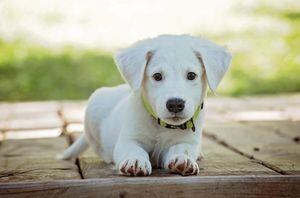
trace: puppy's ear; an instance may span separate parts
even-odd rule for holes
[[[227,51],[226,49],[213,43],[209,41],[199,39],[195,47],[194,46],[195,53],[200,62],[204,67],[209,86],[212,91],[215,92],[218,86],[225,74],[229,67],[231,59],[231,55]]]
[[[134,91],[138,90],[141,86],[144,74],[145,68],[147,64],[150,60],[153,54],[149,47],[150,44],[146,44],[148,43],[144,41],[141,41],[128,48],[121,50],[115,54],[114,59],[117,65],[119,70],[123,77]]]

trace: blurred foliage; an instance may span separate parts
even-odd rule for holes
[[[236,34],[217,36],[214,38],[222,43],[237,43],[237,47],[233,54],[233,58],[229,74],[227,75],[220,91],[225,94],[236,96],[248,94],[267,94],[287,92],[295,92],[300,91],[300,11],[294,10],[280,10],[272,9],[266,5],[253,10],[253,17],[264,16],[280,23],[278,29],[274,28],[268,31],[264,31],[257,29]]]
[[[61,49],[57,52],[45,48],[34,46],[27,47],[24,43],[20,42],[9,43],[0,41],[0,100],[16,101],[17,100],[35,100],[58,99],[85,99],[97,88],[103,86],[110,86],[118,84],[122,81],[115,66],[111,55],[107,53],[103,53],[96,51],[83,51],[70,48]]]
[[[112,86],[123,82],[114,63],[110,53],[100,52],[96,50],[82,50],[69,47],[57,51],[52,49],[29,45],[21,41],[9,42],[0,41],[0,100],[4,101],[63,99],[85,99],[97,88],[103,86]],[[266,16],[271,17],[284,25],[283,29],[266,31],[254,30],[244,32],[223,34],[218,36],[214,35],[208,36],[221,43],[233,43],[233,58],[231,67],[227,76],[219,89],[222,94],[237,96],[247,94],[261,94],[300,91],[300,12],[293,10],[274,10],[267,6],[260,6],[252,11],[253,17],[258,16]]]

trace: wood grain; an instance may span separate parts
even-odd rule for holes
[[[59,107],[59,102],[53,101],[47,101],[45,102],[29,102],[9,103],[0,103],[0,120],[8,120],[13,119],[28,118],[28,116],[38,116],[50,113],[56,113]]]
[[[230,97],[210,97],[206,100],[205,104],[207,113],[206,114],[206,120],[219,121],[284,121],[300,121],[300,94],[288,94],[286,95],[278,95],[247,97],[232,98]]]
[[[280,136],[284,138],[287,138],[293,142],[300,143],[300,121],[270,121],[266,122],[262,121],[257,121],[255,122],[245,122],[245,124],[258,127],[268,128],[272,130]]]
[[[74,102],[70,101],[56,102],[0,103],[0,197],[121,197],[278,197],[300,197],[300,150],[299,145],[300,112],[300,94],[278,96],[229,98],[218,97],[210,98],[206,101],[207,115],[203,145],[204,159],[198,162],[201,170],[198,176],[184,177],[161,170],[155,169],[150,177],[141,177],[137,178],[120,176],[114,168],[114,165],[105,163],[90,150],[89,150],[76,161],[56,161],[55,156],[63,151],[68,145],[70,139],[64,136],[52,138],[38,138],[48,133],[46,129],[50,129],[51,136],[59,135],[62,131],[71,138],[74,132],[82,131],[82,124],[85,102]],[[60,131],[55,135],[51,130]],[[32,137],[37,139],[19,139]],[[238,116],[243,114],[243,118]]]
[[[276,133],[273,129],[268,128],[264,128],[230,122],[228,123],[216,123],[215,125],[211,124],[207,126],[205,131],[206,135],[211,136],[224,145],[226,145],[230,148],[237,151],[246,156],[259,160],[267,166],[283,174],[300,174],[300,149],[299,144],[292,143],[289,139],[283,138]]]
[[[201,161],[197,161],[200,167],[200,175],[245,175],[249,174],[253,175],[276,174],[277,173],[270,169],[262,165],[255,160],[250,159],[235,152],[211,140],[204,136],[203,141],[203,147],[204,157]]]
[[[182,177],[158,177],[130,178],[126,177],[118,178],[79,180],[61,181],[22,183],[0,184],[0,195],[2,198],[13,197],[99,197],[231,197],[270,197],[274,198],[279,197],[300,197],[300,187],[299,189],[300,180],[300,176],[252,176],[246,175],[244,176],[204,176]]]
[[[0,147],[0,183],[6,182],[35,181],[40,181],[60,179],[81,179],[80,175],[74,161],[62,161],[55,159],[56,155],[62,152],[68,145],[65,137],[59,137],[57,138],[34,139],[18,140],[4,140]]]
[[[38,129],[47,129],[58,128],[62,127],[63,124],[59,117],[58,118],[57,112],[53,112],[49,113],[41,114],[28,115],[25,117],[12,118],[4,120],[0,120],[0,130],[3,131],[27,130]]]

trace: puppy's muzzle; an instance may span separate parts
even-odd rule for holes
[[[173,98],[169,99],[166,103],[166,108],[167,108],[169,112],[173,113],[177,113],[183,111],[185,107],[185,101],[180,98]]]

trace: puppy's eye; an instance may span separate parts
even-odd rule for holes
[[[187,75],[187,79],[190,80],[194,80],[197,76],[198,75],[193,72],[188,72]]]
[[[156,74],[152,74],[154,75],[152,76],[155,81],[161,81],[162,79],[162,74],[160,73],[154,73]]]

